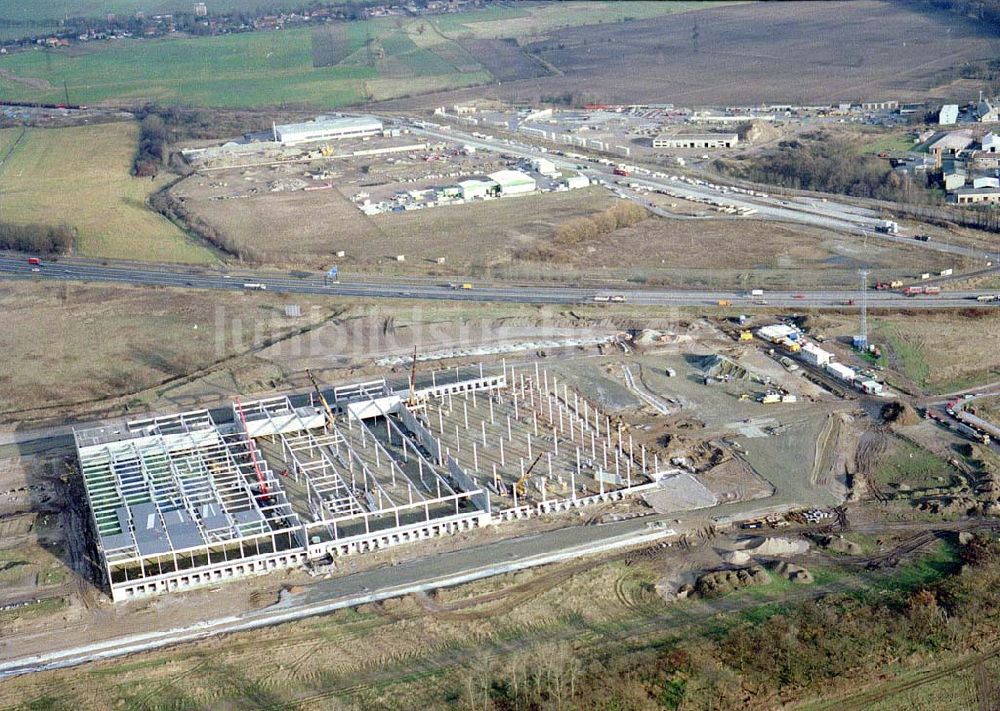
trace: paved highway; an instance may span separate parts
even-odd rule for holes
[[[165,267],[107,262],[98,264],[81,260],[63,259],[33,267],[22,257],[0,257],[0,278],[36,279],[98,283],[124,283],[144,286],[211,289],[230,291],[245,291],[244,283],[263,284],[268,292],[314,294],[347,297],[556,304],[592,303],[597,294],[622,294],[630,304],[662,306],[714,306],[721,298],[731,300],[734,306],[747,309],[758,307],[821,308],[847,306],[857,295],[855,291],[768,292],[764,298],[749,299],[744,292],[731,291],[675,290],[640,290],[537,286],[522,284],[478,284],[471,290],[455,289],[429,280],[408,282],[391,280],[326,283],[321,275],[311,274],[298,278],[265,271],[230,275],[206,269]],[[894,308],[927,309],[969,306],[979,292],[946,292],[938,296],[908,298],[897,292],[873,291],[867,296],[870,308]]]

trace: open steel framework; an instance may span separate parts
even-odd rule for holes
[[[397,393],[382,380],[336,388],[328,395],[329,413],[314,398],[297,408],[287,396],[233,403],[231,421],[218,423],[206,409],[130,422],[125,425],[75,431],[75,439],[98,548],[114,601],[183,589],[457,532],[486,524],[610,500],[656,485],[658,462],[651,469],[620,433],[614,438],[610,420],[543,373],[504,370],[502,374],[432,379],[431,387]],[[526,496],[525,456],[546,447],[545,461]]]

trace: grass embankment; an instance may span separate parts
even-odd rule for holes
[[[121,122],[87,126],[52,129],[24,129],[0,129],[0,154],[7,154],[7,147],[17,144],[0,167],[3,221],[17,224],[40,223],[51,225],[66,225],[75,230],[75,251],[84,256],[171,262],[210,263],[216,258],[208,248],[191,240],[176,226],[148,208],[145,201],[164,182],[138,179],[130,175],[137,144],[138,127],[135,123]]]
[[[1000,312],[970,309],[957,314],[924,314],[918,318],[906,315],[880,317],[876,320],[872,342],[882,344],[890,365],[919,386],[936,393],[945,393],[996,380],[1000,374],[1000,352],[986,344],[1000,342]]]

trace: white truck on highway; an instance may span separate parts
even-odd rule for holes
[[[245,290],[266,290],[266,284],[249,282],[242,285]]]

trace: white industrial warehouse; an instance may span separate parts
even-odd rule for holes
[[[537,184],[534,178],[523,172],[516,170],[500,170],[489,175],[489,178],[499,185],[501,196],[529,193],[537,190]]]
[[[380,134],[384,127],[379,119],[368,116],[353,116],[337,115],[335,116],[319,116],[313,121],[273,126],[273,141],[286,145],[294,145],[313,141],[332,140],[370,136]]]
[[[708,133],[682,133],[671,135],[663,135],[655,137],[652,142],[653,148],[694,148],[698,149],[731,148],[738,145],[738,134]]]

